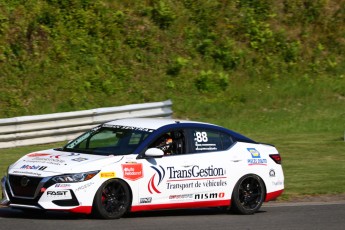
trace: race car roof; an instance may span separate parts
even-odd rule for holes
[[[185,124],[184,128],[185,127],[205,127],[203,128],[212,127],[221,130],[230,134],[238,141],[253,143],[255,143],[255,141],[243,135],[233,131],[217,125],[208,123],[193,121],[175,119],[161,118],[127,118],[125,119],[120,119],[112,121],[105,123],[105,125],[114,125],[134,127],[146,129],[156,130],[162,128],[164,131],[170,127],[175,124],[181,127],[180,125]]]
[[[124,119],[120,119],[112,121],[106,123],[104,124],[111,125],[130,126],[134,127],[152,129],[156,130],[157,129],[164,126],[177,123],[189,123],[204,124],[208,124],[206,123],[199,122],[193,121],[189,121],[176,119],[162,118],[128,118]]]

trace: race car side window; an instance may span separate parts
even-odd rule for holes
[[[231,136],[225,133],[217,131],[218,130],[200,129],[190,129],[189,132],[190,141],[189,144],[190,149],[189,149],[191,153],[198,153],[207,152],[222,151],[228,149],[233,143]]]
[[[173,155],[184,154],[185,152],[185,141],[184,134],[183,130],[176,130],[169,132],[165,133],[155,140],[150,146],[150,148],[158,148],[164,151],[164,155]]]
[[[230,135],[223,133],[220,134],[220,135],[222,142],[222,150],[227,150],[232,144],[233,146],[234,141],[232,137]]]

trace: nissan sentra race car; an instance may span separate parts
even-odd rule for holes
[[[63,147],[29,153],[10,166],[1,181],[2,195],[1,205],[24,210],[36,209],[41,210],[67,211],[76,213],[93,214],[98,217],[108,219],[119,218],[127,212],[131,212],[164,209],[198,208],[203,207],[226,207],[230,211],[242,214],[252,214],[258,211],[263,202],[276,199],[284,191],[284,179],[280,154],[274,146],[256,142],[240,134],[222,127],[206,123],[154,118],[133,118],[131,119],[121,119],[105,123],[92,129],[71,141]]]

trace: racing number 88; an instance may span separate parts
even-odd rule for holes
[[[199,142],[208,142],[208,140],[207,133],[205,132],[197,132],[195,133],[196,137],[196,141]]]

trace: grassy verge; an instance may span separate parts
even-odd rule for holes
[[[335,194],[345,193],[345,174],[341,172],[345,172],[345,143],[341,133],[324,132],[322,133],[271,133],[267,134],[257,133],[250,133],[249,136],[259,141],[275,144],[282,156],[285,176],[285,184],[286,188],[281,200],[288,200],[295,197],[306,195]],[[14,162],[25,153],[53,147],[61,146],[63,143],[24,147],[8,149],[0,149],[1,162],[0,163],[0,174],[4,175],[8,165]]]
[[[336,194],[345,193],[345,184],[341,182],[345,180],[345,166],[345,143],[341,134],[342,133],[323,132],[325,133],[301,133],[279,134],[268,134],[264,135],[260,134],[257,138],[267,141],[276,145],[282,156],[285,176],[285,183],[286,189],[284,194],[280,199],[287,199],[303,195]]]

